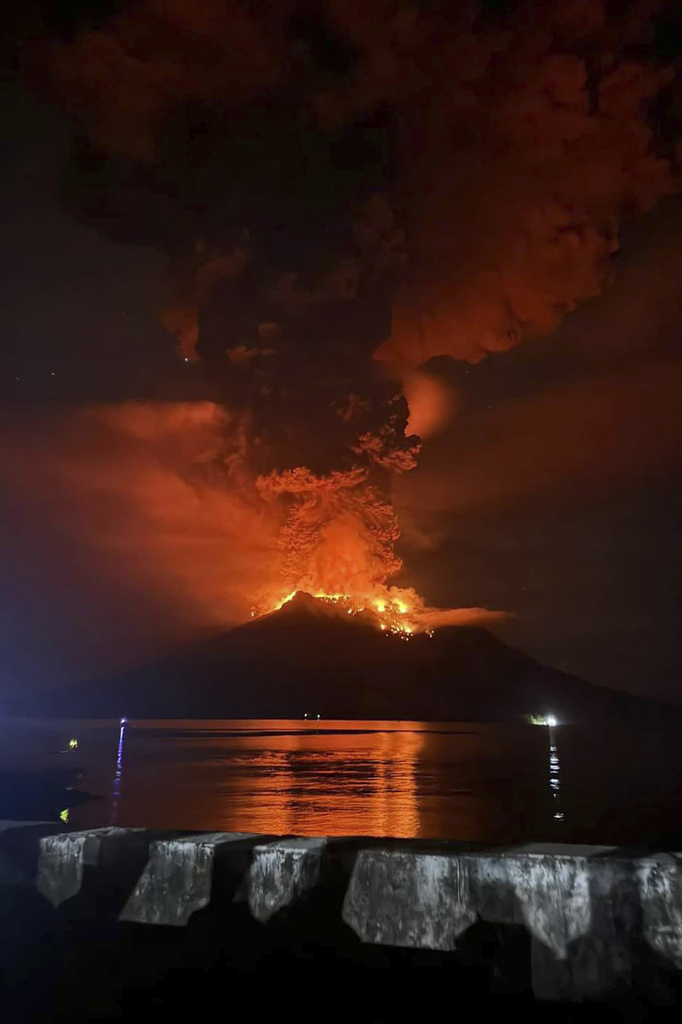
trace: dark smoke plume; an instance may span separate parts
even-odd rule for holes
[[[393,550],[399,527],[388,497],[391,476],[414,467],[420,439],[406,432],[408,410],[401,383],[414,395],[411,423],[425,433],[439,418],[434,390],[414,385],[414,370],[438,355],[473,361],[553,330],[578,303],[597,294],[612,276],[621,218],[641,212],[678,187],[678,155],[669,115],[678,100],[676,70],[657,45],[674,5],[663,3],[531,2],[506,5],[444,2],[407,5],[383,0],[329,0],[325,3],[145,0],[125,8],[102,27],[40,46],[26,62],[46,74],[74,115],[74,146],[63,184],[71,206],[115,238],[157,245],[167,255],[170,301],[160,314],[185,360],[200,359],[240,441],[232,445],[261,500],[281,508],[281,567],[286,586],[370,594],[400,568]]]

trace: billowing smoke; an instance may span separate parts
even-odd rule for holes
[[[119,589],[138,595],[141,603],[151,608],[164,601],[174,629],[203,632],[249,616],[249,593],[257,594],[276,585],[278,520],[242,476],[242,455],[228,414],[214,403],[131,402],[114,405],[94,405],[72,410],[55,411],[4,426],[0,442],[0,468],[4,481],[10,484],[22,528],[16,539],[46,563],[61,549],[72,561],[76,544],[87,571],[90,600],[117,581]],[[38,510],[41,530],[34,535],[36,481],[48,499],[48,507]]]
[[[116,238],[159,246],[168,258],[169,301],[160,318],[177,340],[180,358],[201,360],[230,424],[212,464],[229,475],[237,466],[249,510],[276,526],[280,588],[378,596],[401,566],[393,548],[400,529],[390,501],[391,478],[414,467],[420,441],[446,420],[452,406],[417,368],[438,356],[474,361],[553,330],[577,304],[597,294],[612,276],[621,218],[644,210],[677,187],[677,154],[667,119],[678,85],[655,45],[672,5],[573,0],[508,4],[444,3],[404,4],[383,0],[329,0],[325,3],[141,0],[96,29],[38,48],[30,63],[46,72],[74,113],[75,141],[64,183],[70,205]],[[403,384],[414,398],[409,430]]]

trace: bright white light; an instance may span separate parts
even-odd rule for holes
[[[552,715],[547,715],[547,716],[535,714],[529,714],[524,716],[527,723],[536,726],[541,726],[553,728],[559,724],[558,719]]]

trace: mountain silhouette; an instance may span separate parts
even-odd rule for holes
[[[50,694],[42,711],[60,716],[162,718],[166,717],[273,718],[355,718],[472,721],[508,720],[529,714],[556,717],[559,721],[664,719],[671,711],[642,698],[598,686],[545,666],[503,642],[483,628],[468,626],[442,627],[431,636],[420,632],[408,639],[379,630],[373,612],[351,615],[336,605],[299,593],[279,610],[249,622],[136,671]]]

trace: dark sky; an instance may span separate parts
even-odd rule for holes
[[[52,399],[82,401],[153,395],[183,378],[183,370],[158,322],[158,310],[163,301],[162,262],[159,253],[149,248],[114,245],[84,222],[77,222],[60,197],[60,175],[68,152],[69,132],[56,111],[25,90],[18,82],[9,82],[3,90],[4,159],[0,197],[4,229],[2,273],[5,362],[2,373],[2,397],[11,401]]]
[[[548,663],[610,686],[682,699],[682,646],[679,627],[682,598],[682,486],[680,478],[682,203],[673,197],[623,230],[614,285],[567,317],[559,330],[474,364],[438,359],[431,370],[453,395],[453,416],[444,431],[425,442],[420,467],[402,478],[394,490],[403,525],[404,582],[417,588],[431,604],[507,609],[514,617],[497,628],[501,636]],[[128,399],[190,401],[213,397],[198,365],[182,363],[157,316],[167,297],[164,257],[156,246],[113,243],[104,233],[76,216],[61,192],[71,136],[68,118],[7,74],[1,100],[4,152],[0,192],[3,234],[0,306],[4,344],[0,383],[4,445],[26,469],[21,500],[16,500],[17,477],[6,477],[0,557],[5,567],[0,585],[0,654],[9,685],[43,685],[121,666],[170,648],[176,635],[191,638],[196,625],[172,604],[150,604],[146,588],[122,566],[108,576],[52,515],[53,490],[43,471],[53,452],[55,409]]]

